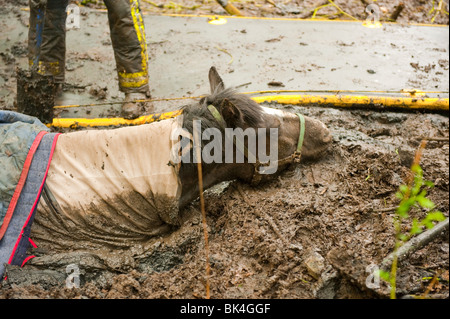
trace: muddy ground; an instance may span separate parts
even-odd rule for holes
[[[385,283],[377,292],[366,288],[367,265],[378,264],[393,250],[395,240],[392,220],[399,201],[395,195],[400,185],[406,183],[412,159],[422,136],[447,139],[428,142],[420,163],[424,169],[425,179],[435,183],[435,187],[429,191],[429,197],[448,218],[449,208],[449,114],[334,109],[314,106],[308,107],[284,106],[273,104],[269,106],[299,112],[322,120],[333,131],[333,145],[320,161],[294,165],[272,182],[253,188],[235,181],[223,184],[206,192],[211,270],[211,298],[384,298],[388,297]],[[165,237],[152,239],[146,246],[152,249],[109,253],[108,261],[88,253],[75,252],[53,255],[37,250],[32,252],[38,256],[21,269],[14,267],[8,268],[8,280],[0,285],[0,298],[205,298],[205,254],[199,203],[194,201],[183,213],[185,222],[180,229]],[[398,295],[427,295],[436,298],[448,298],[449,236],[448,231],[405,260],[399,265]],[[266,1],[232,1],[246,15],[273,17],[282,16],[307,18],[311,16],[312,10],[328,1],[275,1],[279,8]],[[142,1],[143,10],[154,13],[225,14],[215,1],[173,1],[171,7],[158,7]],[[405,7],[397,18],[397,22],[431,23],[430,12],[432,1],[403,1]],[[364,9],[367,1],[334,1],[347,13],[359,19],[365,19]],[[81,285],[79,289],[65,289],[66,267],[70,264],[79,265]],[[386,17],[391,15],[400,1],[379,2]],[[327,7],[320,10],[318,16],[336,13],[336,8]],[[439,14],[434,23],[448,24],[448,15]],[[423,218],[427,212],[415,208],[411,217]],[[326,18],[349,18],[340,13]],[[434,275],[439,279],[431,285]]]
[[[363,20],[367,18],[366,7],[375,2],[370,0],[356,0],[350,1],[340,0],[332,1],[336,6],[331,5],[328,0],[275,0],[271,1],[265,0],[238,0],[234,1],[228,1],[232,4],[245,16],[268,17],[309,18],[313,18],[332,19],[342,19],[346,20],[353,19]],[[433,1],[423,0],[394,0],[392,1],[377,1],[376,3],[380,9],[380,21],[386,21],[404,23],[424,23],[449,24],[449,16],[441,11],[438,15],[437,10],[439,1],[435,1],[433,6]],[[171,1],[168,3],[164,1],[153,1],[141,0],[141,6],[144,11],[157,14],[163,13],[168,14],[216,14],[221,15],[226,13],[216,0],[207,0],[199,1],[185,0]],[[90,0],[88,5],[95,7],[103,7],[103,1]],[[441,8],[448,12],[445,0]],[[319,7],[315,15],[314,12]]]
[[[382,298],[387,296],[385,288],[378,294],[365,288],[366,266],[379,263],[392,251],[394,245],[393,210],[388,209],[399,205],[395,193],[408,177],[410,165],[421,136],[448,137],[449,129],[448,116],[435,114],[380,112],[361,110],[352,111],[329,108],[284,106],[286,110],[297,111],[322,120],[332,130],[334,138],[332,146],[322,159],[316,162],[297,164],[272,182],[253,188],[238,182],[227,183],[207,192],[205,199],[208,219],[211,272],[211,297],[216,298]],[[9,268],[9,281],[3,284],[0,293],[3,298],[202,298],[205,294],[205,254],[200,211],[197,201],[184,210],[185,221],[181,228],[170,235],[152,240],[147,246],[150,250],[132,252],[133,257],[125,260],[124,255],[131,252],[110,252],[112,257],[108,263],[93,255],[76,252],[55,255],[39,254],[23,269]],[[449,231],[399,264],[398,295],[422,295],[430,287],[429,296],[448,297]],[[449,197],[449,146],[448,141],[429,141],[421,159],[426,179],[434,182],[435,186],[429,193],[429,197],[444,214],[448,217]],[[66,266],[73,263],[80,266],[81,289],[65,289]],[[410,215],[422,219],[427,212],[416,208]],[[436,275],[440,280],[429,287],[431,280]]]

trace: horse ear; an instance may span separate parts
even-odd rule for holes
[[[221,109],[222,115],[226,123],[232,127],[237,127],[242,121],[242,114],[240,110],[232,103],[227,99],[224,99],[221,104]]]
[[[219,92],[225,89],[225,87],[222,79],[218,73],[215,67],[214,66],[210,68],[209,73],[209,78],[211,93],[212,94],[216,92]]]

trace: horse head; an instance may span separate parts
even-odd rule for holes
[[[198,102],[183,107],[183,128],[194,137],[196,130],[196,122],[199,129],[198,136],[203,138],[198,145],[202,150],[202,163],[205,189],[223,181],[237,179],[254,184],[271,179],[291,163],[318,158],[325,151],[332,141],[331,133],[322,122],[309,117],[284,111],[261,106],[246,95],[237,93],[233,88],[226,88],[216,69],[212,67],[209,72],[210,94],[201,98]],[[182,163],[180,170],[180,176],[183,187],[183,192],[193,192],[192,196],[198,195],[196,184],[196,166],[191,163]],[[190,158],[196,158],[193,149]]]

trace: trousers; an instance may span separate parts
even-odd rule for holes
[[[126,93],[141,92],[145,93],[149,91],[148,66],[148,56],[144,25],[139,0],[104,0],[108,13],[111,40],[114,52],[119,82],[119,90]],[[29,0],[30,10],[28,41],[28,56],[30,67],[36,69],[38,73],[45,75],[52,75],[57,83],[64,83],[66,45],[66,25],[68,0]]]

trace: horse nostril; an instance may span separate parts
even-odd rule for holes
[[[325,132],[324,131],[323,142],[327,144],[328,144],[332,142],[332,135],[331,133],[327,128]]]
[[[323,124],[323,128],[321,136],[323,145],[324,144],[328,144],[332,142],[332,136],[330,130],[324,125]]]

